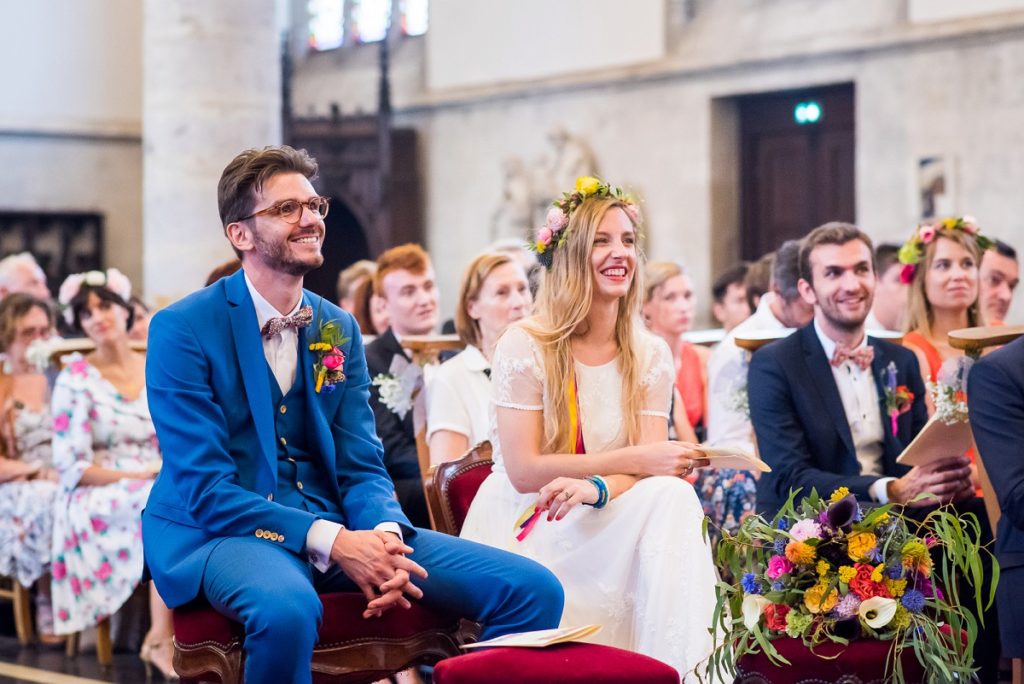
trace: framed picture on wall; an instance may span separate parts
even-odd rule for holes
[[[955,159],[951,154],[920,157],[917,162],[916,181],[919,220],[924,221],[938,217],[953,215],[955,206]]]

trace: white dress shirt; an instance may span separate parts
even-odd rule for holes
[[[298,360],[298,330],[294,328],[286,328],[270,339],[262,338],[263,351],[268,364],[280,387],[282,394],[287,394],[294,383]],[[307,532],[306,547],[308,559],[320,572],[325,572],[330,566],[330,553],[337,535],[344,528],[340,524],[322,519],[316,519]],[[253,301],[260,331],[270,318],[292,315],[298,312],[302,303],[301,296],[288,313],[282,314],[258,292],[246,273],[243,278]],[[394,533],[402,537],[400,526],[394,522],[381,522],[375,529]]]
[[[872,498],[883,503],[887,503],[886,486],[892,478],[883,478],[882,458],[884,446],[884,426],[878,404],[877,385],[870,366],[863,370],[854,362],[847,360],[838,366],[831,366],[832,372],[852,436],[856,457],[860,465],[862,475],[876,476],[880,478],[868,488]],[[838,344],[827,336],[815,318],[813,326],[826,357],[830,362]],[[855,349],[860,349],[868,346],[866,333]]]
[[[436,431],[445,430],[464,435],[471,447],[489,437],[490,424],[488,407],[491,397],[491,384],[486,372],[491,366],[480,350],[472,345],[467,345],[465,349],[438,367],[434,373],[432,381],[426,394],[427,418],[427,441]]]
[[[748,411],[743,410],[735,405],[736,394],[747,387],[748,361],[748,352],[736,345],[735,339],[756,332],[786,330],[786,326],[775,317],[770,305],[775,294],[768,292],[763,295],[754,314],[734,328],[713,350],[708,361],[707,373],[708,379],[707,440],[710,444],[743,446],[748,452],[753,453],[753,430]]]

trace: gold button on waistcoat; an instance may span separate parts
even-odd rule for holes
[[[282,543],[286,540],[285,539],[284,535],[280,535],[278,541]]]
[[[279,537],[279,534],[275,532],[270,532],[270,537],[271,541],[277,541]]]
[[[273,493],[269,493],[267,496],[267,500],[269,501],[273,501]]]
[[[303,483],[300,481],[298,481],[296,486],[300,490],[304,489],[303,488]]]
[[[261,529],[257,529],[255,533],[255,536],[259,538],[263,538],[265,532]]]
[[[279,441],[282,446],[286,446],[287,444],[287,442],[285,438],[283,437],[281,437]]]
[[[285,405],[281,405],[279,410],[281,414],[286,414],[287,412],[287,408]]]

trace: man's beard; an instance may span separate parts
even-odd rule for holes
[[[870,306],[866,306],[864,315],[857,319],[847,318],[841,318],[837,312],[830,307],[829,308],[821,307],[824,318],[835,328],[849,332],[854,332],[862,328],[870,312]]]
[[[287,240],[275,243],[263,239],[258,232],[253,231],[253,239],[257,253],[261,256],[263,261],[273,270],[293,276],[303,276],[309,272],[318,268],[323,264],[324,258],[322,254],[318,255],[317,263],[312,264],[295,259],[290,256]]]

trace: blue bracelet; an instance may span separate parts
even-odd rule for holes
[[[586,477],[586,480],[594,484],[598,491],[598,499],[596,503],[586,505],[590,505],[596,509],[600,509],[606,506],[609,500],[609,490],[606,482],[601,476],[597,475]]]

